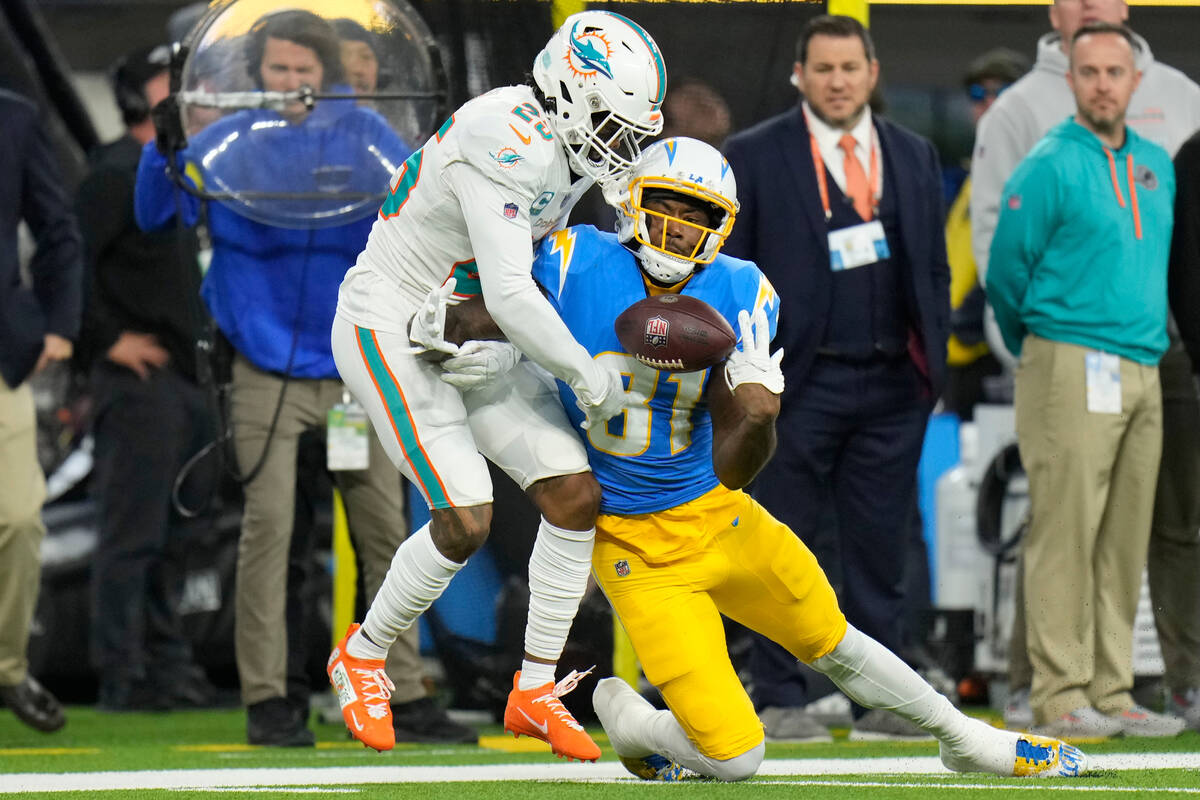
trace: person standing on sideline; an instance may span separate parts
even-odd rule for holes
[[[818,16],[807,24],[797,43],[793,80],[803,95],[797,107],[732,137],[724,149],[739,182],[742,211],[725,251],[758,264],[793,313],[782,317],[778,338],[787,384],[779,417],[779,451],[756,480],[752,495],[799,536],[840,588],[841,605],[851,623],[895,653],[903,643],[904,571],[909,545],[907,522],[915,505],[917,466],[929,415],[945,384],[949,303],[941,170],[931,142],[871,112],[868,103],[880,71],[869,32],[849,16]],[[803,713],[806,685],[793,659],[781,649],[760,639],[751,662],[756,706],[762,711],[768,734],[777,738],[828,739],[828,733]],[[853,738],[925,737],[924,731],[885,711],[854,708]]]
[[[1170,307],[1192,367],[1189,379],[1200,370],[1200,134],[1200,129],[1180,147],[1175,157],[1176,193],[1173,235],[1168,277]],[[1200,580],[1181,580],[1171,582],[1165,603],[1180,613],[1171,617],[1156,615],[1166,674],[1173,677],[1166,687],[1169,694],[1168,707],[1185,717],[1191,729],[1200,729],[1200,661],[1200,635],[1194,622],[1200,608]],[[1200,538],[1194,535],[1174,537],[1154,544],[1154,528],[1148,563],[1150,574],[1175,568],[1172,562],[1193,563],[1200,558]],[[1173,494],[1174,500],[1184,508],[1193,508],[1200,500],[1200,492],[1192,492]],[[1179,485],[1178,490],[1200,485],[1200,469],[1193,469]],[[1173,408],[1164,389],[1164,433]],[[1160,372],[1164,385],[1169,377],[1160,363]],[[1200,451],[1200,441],[1191,441],[1190,446]],[[1190,430],[1200,430],[1199,422]],[[1197,464],[1200,459],[1192,459],[1189,464]],[[1160,474],[1160,497],[1163,480]],[[1156,502],[1156,518],[1160,507]]]
[[[289,542],[293,533],[298,444],[304,431],[326,429],[331,409],[344,403],[346,390],[337,373],[328,338],[339,284],[368,235],[371,217],[333,227],[302,229],[270,225],[242,216],[231,203],[211,202],[205,207],[214,253],[201,292],[217,327],[233,348],[230,419],[233,443],[245,495],[236,578],[236,653],[250,745],[313,746],[307,687],[289,686],[287,671],[288,637],[285,609]],[[135,195],[137,221],[144,230],[161,230],[174,226],[177,213],[194,225],[201,201],[175,188],[166,172],[168,156],[183,162],[233,160],[232,175],[261,175],[282,193],[310,187],[316,169],[334,159],[353,163],[352,174],[372,192],[386,189],[387,172],[382,163],[401,164],[411,151],[376,112],[354,104],[323,101],[310,111],[298,102],[280,110],[245,109],[220,118],[193,135],[183,152],[163,154],[152,141],[142,149]],[[305,10],[287,10],[260,17],[244,38],[244,62],[254,85],[265,91],[293,91],[306,84],[318,88],[341,87],[342,66],[339,40],[329,22]],[[401,479],[374,438],[368,434],[366,467],[332,471],[345,502],[350,533],[363,562],[365,591],[372,595],[382,582],[394,551],[406,536]],[[475,742],[475,732],[450,719],[426,692],[416,631],[398,639],[388,654],[387,674],[394,685],[388,717],[396,736],[407,741]],[[364,137],[383,160],[354,161]],[[241,137],[245,148],[229,147]]]
[[[1200,616],[1187,591],[1200,569],[1200,547],[1195,534],[1200,525],[1200,406],[1187,358],[1170,322],[1171,345],[1158,367],[1163,393],[1163,449],[1149,546],[1148,575],[1155,621],[1166,667],[1164,682],[1169,688],[1167,707],[1200,730],[1200,709],[1187,698],[1198,698],[1200,683]],[[1126,23],[1130,12],[1124,0],[1055,0],[1048,9],[1053,32],[1040,37],[1034,69],[998,98],[979,123],[972,165],[971,229],[973,246],[981,285],[987,278],[990,246],[1000,208],[1001,192],[1006,180],[1043,135],[1074,111],[1075,99],[1065,78],[1068,67],[1067,52],[1074,33],[1086,22]],[[1200,87],[1181,72],[1156,60],[1146,40],[1134,33],[1135,55],[1142,78],[1129,103],[1125,123],[1141,136],[1165,148],[1171,156],[1200,125]],[[1010,695],[1004,713],[1007,726],[1025,730],[1034,723],[1029,701],[1031,670],[1025,642],[1025,607],[1018,578],[1008,664]],[[1016,365],[989,319],[985,327],[991,352],[1011,368]]]
[[[183,590],[185,554],[203,519],[190,523],[173,510],[173,488],[183,465],[213,439],[215,428],[204,389],[197,382],[195,343],[201,325],[195,295],[199,280],[198,242],[194,231],[141,232],[134,219],[134,186],[142,147],[156,137],[149,110],[168,95],[169,46],[139,47],[122,58],[112,73],[115,97],[126,128],[123,136],[91,153],[90,168],[77,193],[76,205],[85,252],[84,319],[76,363],[90,373],[96,465],[95,486],[100,522],[92,576],[91,656],[99,677],[99,708],[112,711],[149,710],[210,705],[216,692],[194,660],[178,609]],[[194,497],[209,497],[216,479],[211,459],[197,463]]]
[[[0,475],[0,589],[0,701],[29,726],[48,732],[60,729],[67,719],[58,700],[28,673],[27,645],[39,590],[41,568],[40,543],[46,532],[39,515],[45,495],[45,481],[37,456],[35,405],[26,378],[51,363],[70,359],[80,324],[82,285],[81,243],[47,131],[33,102],[0,88],[0,175],[7,176],[0,186]],[[17,245],[19,224],[24,219],[38,244],[29,268],[33,286],[23,286]]]
[[[1030,520],[1024,540],[1024,595],[1029,608],[1040,612],[1025,615],[1036,731],[1056,737],[1171,736],[1183,730],[1184,720],[1151,712],[1133,701],[1132,627],[1146,558],[1162,434],[1162,398],[1157,365],[1167,346],[1167,273],[1175,184],[1173,167],[1165,149],[1142,138],[1125,124],[1125,111],[1139,80],[1131,32],[1119,25],[1088,22],[1075,32],[1069,53],[1068,83],[1075,95],[1076,113],[1052,129],[1024,160],[1005,186],[1000,217],[991,245],[987,289],[1005,345],[1020,358],[1016,376],[1015,404],[1018,445],[1029,483]]]
[[[1003,373],[1003,367],[990,350],[985,338],[983,321],[986,302],[983,287],[979,281],[971,243],[970,201],[973,178],[967,174],[947,212],[946,226],[947,252],[951,275],[950,288],[951,318],[947,353],[948,363],[946,388],[943,396],[944,410],[955,414],[962,421],[972,421],[974,406],[985,400],[985,379]],[[1020,54],[1004,48],[997,48],[983,54],[971,62],[964,77],[973,125],[977,126],[981,117],[1010,86],[1029,70],[1028,60]]]

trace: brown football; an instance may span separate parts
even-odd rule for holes
[[[688,295],[667,294],[645,298],[632,305],[620,314],[615,323],[615,332],[623,347],[642,363],[653,368],[668,371],[686,372],[702,370],[720,363],[736,347],[736,337],[729,323],[715,308],[703,301]]]

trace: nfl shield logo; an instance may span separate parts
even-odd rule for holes
[[[656,316],[647,320],[644,337],[645,343],[654,348],[664,348],[667,344],[669,322],[661,316]]]
[[[518,206],[514,203],[506,203],[503,207],[504,216],[509,219],[515,219],[518,212]]]
[[[615,570],[618,577],[624,577],[630,575],[630,567],[627,560],[622,559],[615,563]]]

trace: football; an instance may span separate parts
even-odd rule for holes
[[[736,335],[727,321],[715,308],[703,301],[689,295],[665,294],[642,299],[622,312],[615,322],[615,332],[623,347],[640,362],[655,369],[682,372],[699,371],[720,363],[736,347]]]

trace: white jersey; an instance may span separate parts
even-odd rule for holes
[[[393,333],[406,333],[409,320],[432,290],[454,276],[459,300],[484,293],[489,312],[512,343],[556,376],[591,395],[605,386],[586,351],[578,345],[538,290],[530,274],[534,242],[565,224],[570,210],[591,184],[591,179],[573,180],[565,154],[529,86],[511,86],[495,89],[463,105],[393,176],[390,194],[381,207],[363,252],[344,280],[339,294],[338,315],[361,327]]]

